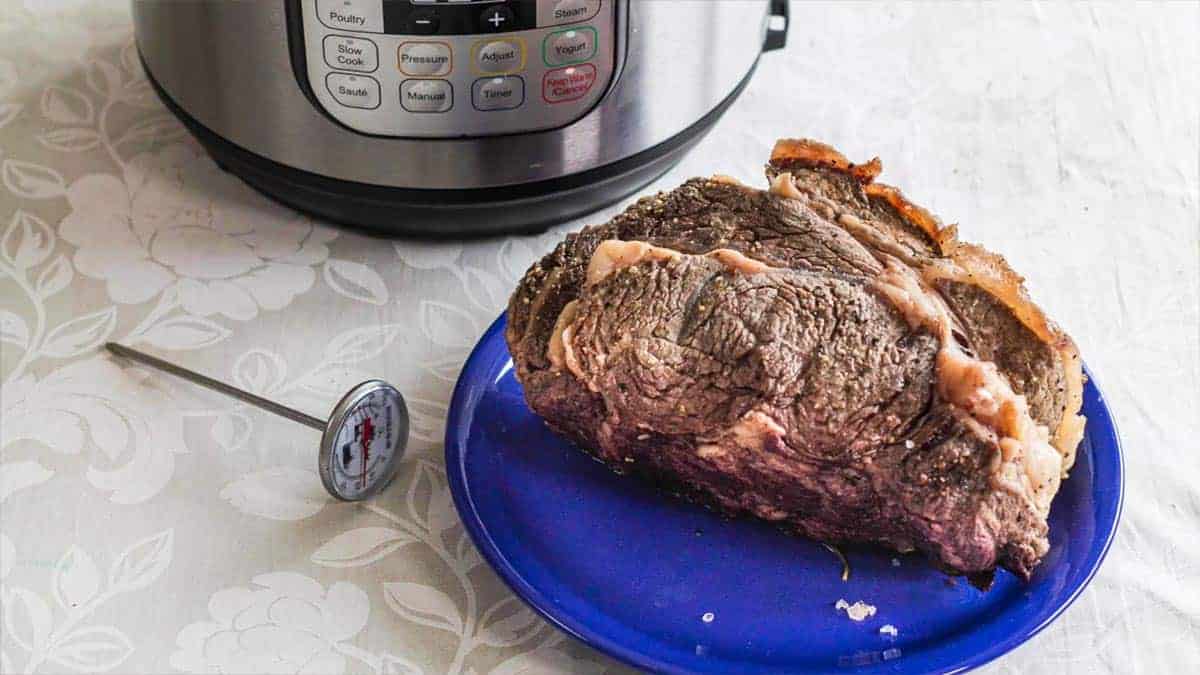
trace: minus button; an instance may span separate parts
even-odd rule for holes
[[[409,17],[410,30],[412,34],[427,35],[437,33],[440,23],[437,14],[429,10],[416,10],[411,13]]]

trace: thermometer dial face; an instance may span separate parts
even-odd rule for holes
[[[406,447],[408,431],[408,417],[404,400],[397,390],[383,382],[369,380],[355,388],[336,406],[322,441],[320,457],[320,473],[326,489],[338,499],[350,501],[365,499],[382,489],[393,477]]]

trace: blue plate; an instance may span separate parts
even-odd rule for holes
[[[952,673],[979,666],[1015,648],[1053,621],[1088,584],[1107,552],[1117,524],[1123,497],[1122,461],[1117,434],[1102,395],[1089,376],[1084,398],[1087,432],[1073,470],[1054,501],[1050,517],[1051,550],[1028,585],[1003,571],[986,594],[934,570],[918,555],[897,556],[871,547],[847,551],[853,574],[842,583],[839,562],[816,542],[785,536],[766,524],[748,520],[726,521],[702,509],[658,494],[638,481],[618,476],[550,432],[526,406],[505,344],[503,315],[489,328],[465,364],[454,393],[446,428],[446,466],[455,504],[478,549],[514,592],[552,623],[595,648],[642,669],[672,673],[852,672],[857,673]],[[878,613],[859,624],[833,607],[842,598],[876,605]],[[879,633],[886,623],[899,629],[895,639]]]

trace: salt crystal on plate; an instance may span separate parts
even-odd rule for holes
[[[839,599],[835,605],[835,609],[840,610],[845,610],[848,617],[852,620],[860,622],[875,614],[877,610],[875,606],[865,603],[860,600],[851,605],[844,599]]]
[[[890,624],[886,624],[879,629],[879,633],[882,635],[888,635],[895,638],[898,634],[898,629],[894,626]]]

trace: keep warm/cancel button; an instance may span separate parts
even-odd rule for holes
[[[543,78],[542,96],[547,103],[557,103],[579,99],[585,95],[594,84],[597,78],[597,70],[593,64],[582,64],[548,71]]]

